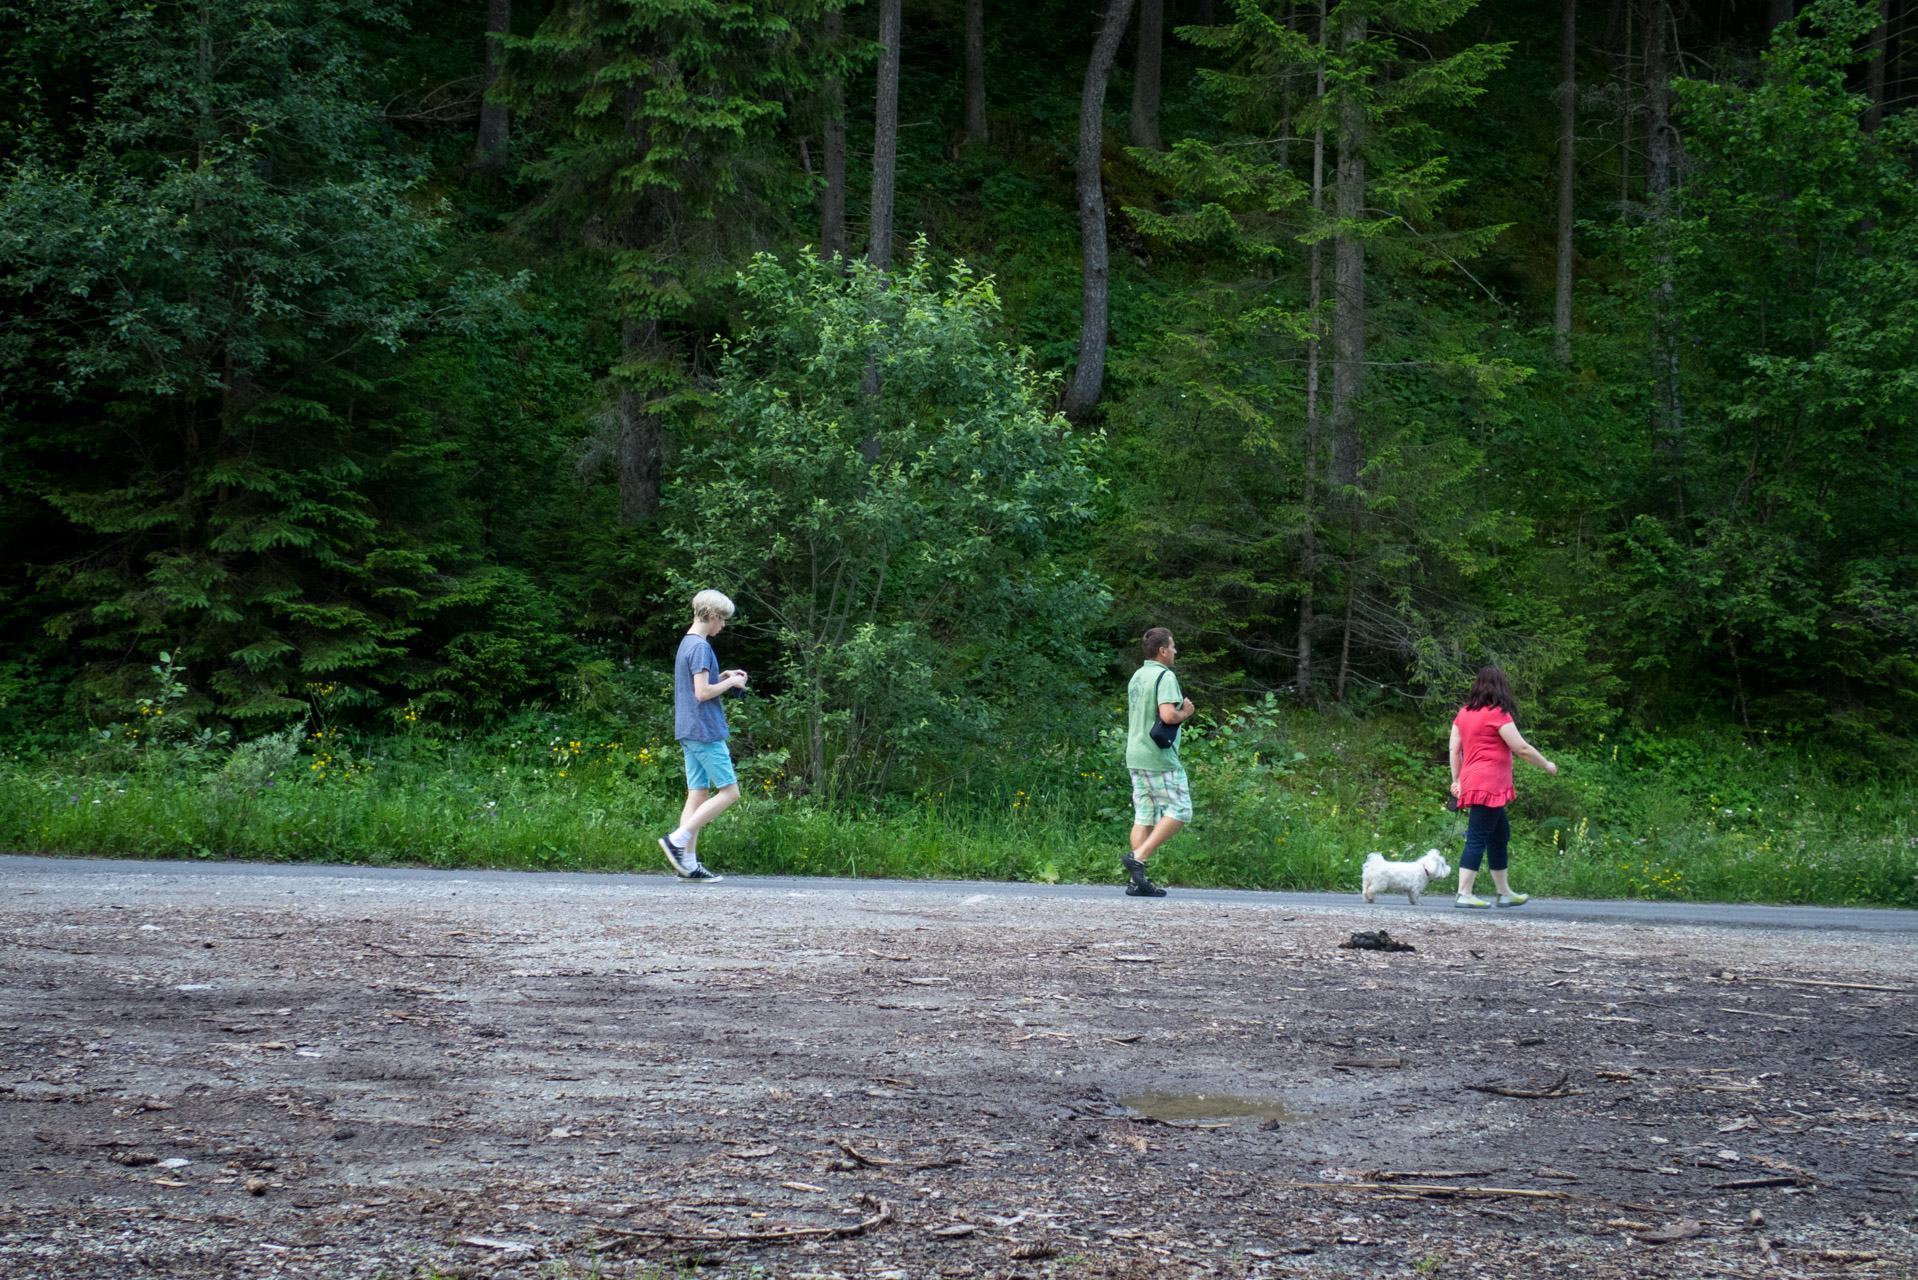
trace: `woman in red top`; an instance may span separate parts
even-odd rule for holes
[[[1507,679],[1498,667],[1481,668],[1462,709],[1452,724],[1449,749],[1453,794],[1468,816],[1464,847],[1459,860],[1457,908],[1488,908],[1493,905],[1472,894],[1481,859],[1485,855],[1496,887],[1498,907],[1517,907],[1528,901],[1529,895],[1512,893],[1506,876],[1510,828],[1506,807],[1515,797],[1512,763],[1514,753],[1555,775],[1558,768],[1525,741],[1515,725],[1516,704]]]

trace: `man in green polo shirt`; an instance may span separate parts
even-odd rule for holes
[[[1121,860],[1130,882],[1125,892],[1128,896],[1163,897],[1166,891],[1149,880],[1146,865],[1152,853],[1193,818],[1187,777],[1177,754],[1176,727],[1172,747],[1160,747],[1149,735],[1155,721],[1178,727],[1194,714],[1194,703],[1183,695],[1171,666],[1178,652],[1169,629],[1154,626],[1141,639],[1146,659],[1128,685],[1128,727],[1126,761],[1133,785],[1135,821],[1130,834],[1131,852]]]

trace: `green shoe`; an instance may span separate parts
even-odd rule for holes
[[[1496,903],[1498,907],[1516,907],[1524,905],[1530,899],[1528,894],[1502,894],[1497,896]]]
[[[1475,896],[1460,894],[1455,901],[1455,907],[1462,909],[1490,909],[1493,904]]]

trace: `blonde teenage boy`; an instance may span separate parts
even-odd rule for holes
[[[729,733],[721,699],[728,690],[747,687],[748,675],[743,669],[720,670],[710,639],[723,629],[736,610],[732,600],[717,590],[703,590],[693,598],[694,623],[680,642],[674,665],[675,733],[683,752],[688,791],[679,826],[658,842],[680,880],[714,882],[722,878],[700,865],[696,845],[699,831],[740,798],[727,740]]]

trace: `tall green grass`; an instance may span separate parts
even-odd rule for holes
[[[16,851],[149,857],[213,857],[523,869],[664,870],[654,837],[674,825],[684,793],[678,750],[669,742],[596,732],[551,717],[478,740],[406,734],[357,742],[323,737],[269,780],[242,786],[215,761],[103,746],[0,758],[0,843]],[[1562,765],[1556,779],[1519,765],[1512,872],[1517,888],[1557,896],[1918,906],[1918,829],[1913,778],[1837,779],[1814,752],[1793,745],[1757,746],[1732,737],[1635,735],[1564,752],[1539,744]],[[1093,743],[1018,746],[908,794],[827,803],[792,792],[778,757],[739,743],[745,798],[703,836],[701,857],[732,873],[1117,883],[1132,807],[1119,744],[1110,734]],[[1464,819],[1444,812],[1443,726],[1394,717],[1356,719],[1303,712],[1268,702],[1193,735],[1184,745],[1198,817],[1154,862],[1155,876],[1173,885],[1357,890],[1360,863],[1372,849],[1403,858],[1437,846],[1455,862]]]

